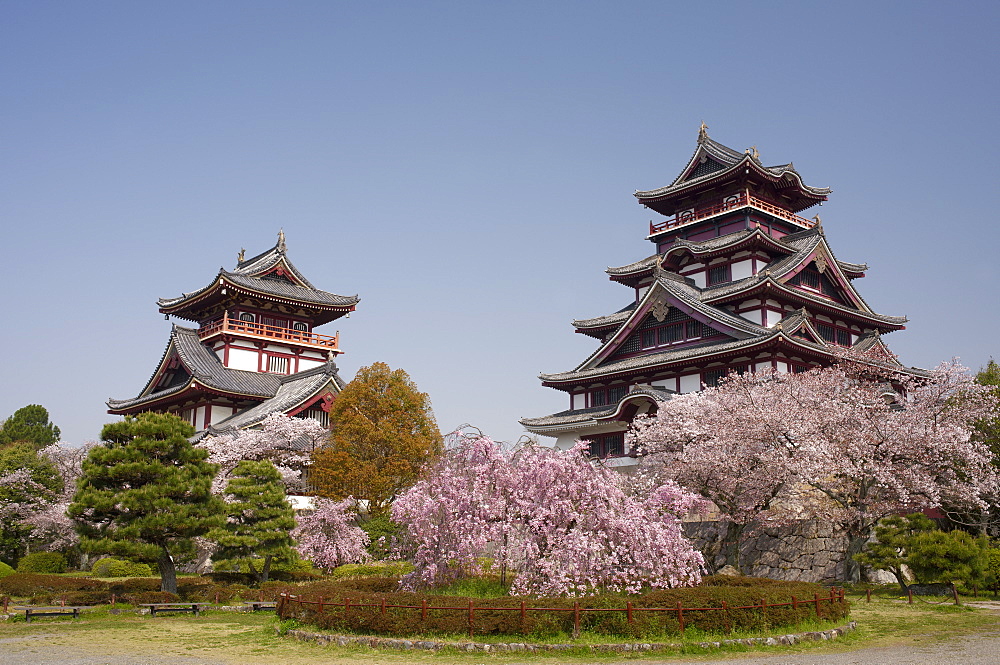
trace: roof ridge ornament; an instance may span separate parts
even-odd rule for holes
[[[708,127],[706,123],[702,120],[699,128],[698,137],[698,143],[701,143],[708,139],[707,129]]]
[[[285,235],[283,231],[283,228],[279,229],[278,237],[277,250],[282,253],[286,252]]]
[[[749,148],[745,149],[745,154],[750,155],[754,160],[759,160],[760,156],[759,152],[755,144]]]
[[[818,213],[812,218],[815,222],[815,228],[819,235],[825,237],[825,233],[822,224],[821,218]]]
[[[245,248],[241,248],[241,249],[238,254],[238,264],[243,262],[245,258]]]

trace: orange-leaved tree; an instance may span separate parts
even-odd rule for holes
[[[331,435],[328,444],[315,450],[309,476],[318,495],[334,499],[353,498],[367,501],[370,514],[383,514],[396,496],[414,482],[422,466],[442,451],[442,438],[434,418],[429,397],[420,391],[404,370],[393,370],[385,363],[377,362],[368,367],[362,367],[354,378],[335,399],[330,412]]]

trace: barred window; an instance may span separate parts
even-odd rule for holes
[[[656,330],[646,330],[641,332],[642,338],[642,348],[649,348],[653,347],[657,345],[657,337]]]
[[[730,265],[722,265],[720,266],[711,267],[708,272],[708,285],[713,285],[731,281]]]
[[[625,452],[624,439],[624,433],[613,433],[615,434],[602,435],[596,436],[589,441],[589,451],[590,456],[600,458],[624,456]]]
[[[288,358],[276,356],[268,356],[268,372],[272,373],[287,374],[288,372]]]
[[[659,344],[670,344],[681,340],[684,336],[684,324],[673,324],[659,329]]]
[[[623,385],[621,386],[615,386],[608,389],[608,404],[615,404],[625,396],[627,387]]]
[[[590,406],[593,407],[603,406],[606,405],[606,392],[604,388],[598,389],[591,392],[591,402]]]
[[[714,387],[718,385],[719,381],[727,375],[727,369],[717,369],[715,370],[709,370],[703,373],[703,382],[708,387]]]
[[[297,331],[305,332],[309,329],[306,323],[300,322],[294,322],[292,328]]]
[[[852,336],[847,330],[837,329],[836,334],[837,340],[837,344],[841,346],[848,347],[852,345]]]
[[[252,313],[242,312],[239,316],[239,320],[245,322],[255,322],[255,317]]]
[[[827,341],[832,343],[836,343],[836,336],[834,327],[826,324],[817,324],[816,328],[822,338]]]

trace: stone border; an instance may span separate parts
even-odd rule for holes
[[[315,642],[320,645],[355,646],[403,650],[421,649],[426,650],[437,650],[446,647],[468,652],[528,652],[561,651],[584,647],[588,647],[590,651],[605,652],[621,652],[654,651],[681,648],[680,643],[632,643],[584,645],[575,644],[486,643],[421,641],[370,636],[354,636],[317,633],[295,629],[287,631],[287,635],[300,641]],[[697,643],[702,648],[717,648],[736,645],[753,646],[789,646],[809,641],[824,641],[833,640],[855,630],[858,626],[854,620],[845,625],[828,630],[759,638],[728,639],[720,641]],[[282,634],[279,628],[275,633]]]

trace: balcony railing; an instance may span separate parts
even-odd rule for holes
[[[206,325],[198,330],[199,338],[203,339],[217,334],[228,333],[233,333],[289,343],[321,347],[339,352],[339,334],[332,336],[239,320],[229,318],[227,313],[222,319]]]
[[[784,219],[805,228],[813,228],[817,223],[813,220],[802,218],[787,210],[746,193],[742,193],[721,203],[695,211],[687,211],[679,213],[672,218],[659,223],[650,222],[650,236],[666,230],[698,222],[724,213],[737,208],[746,207],[752,207],[762,211],[772,216]]]

